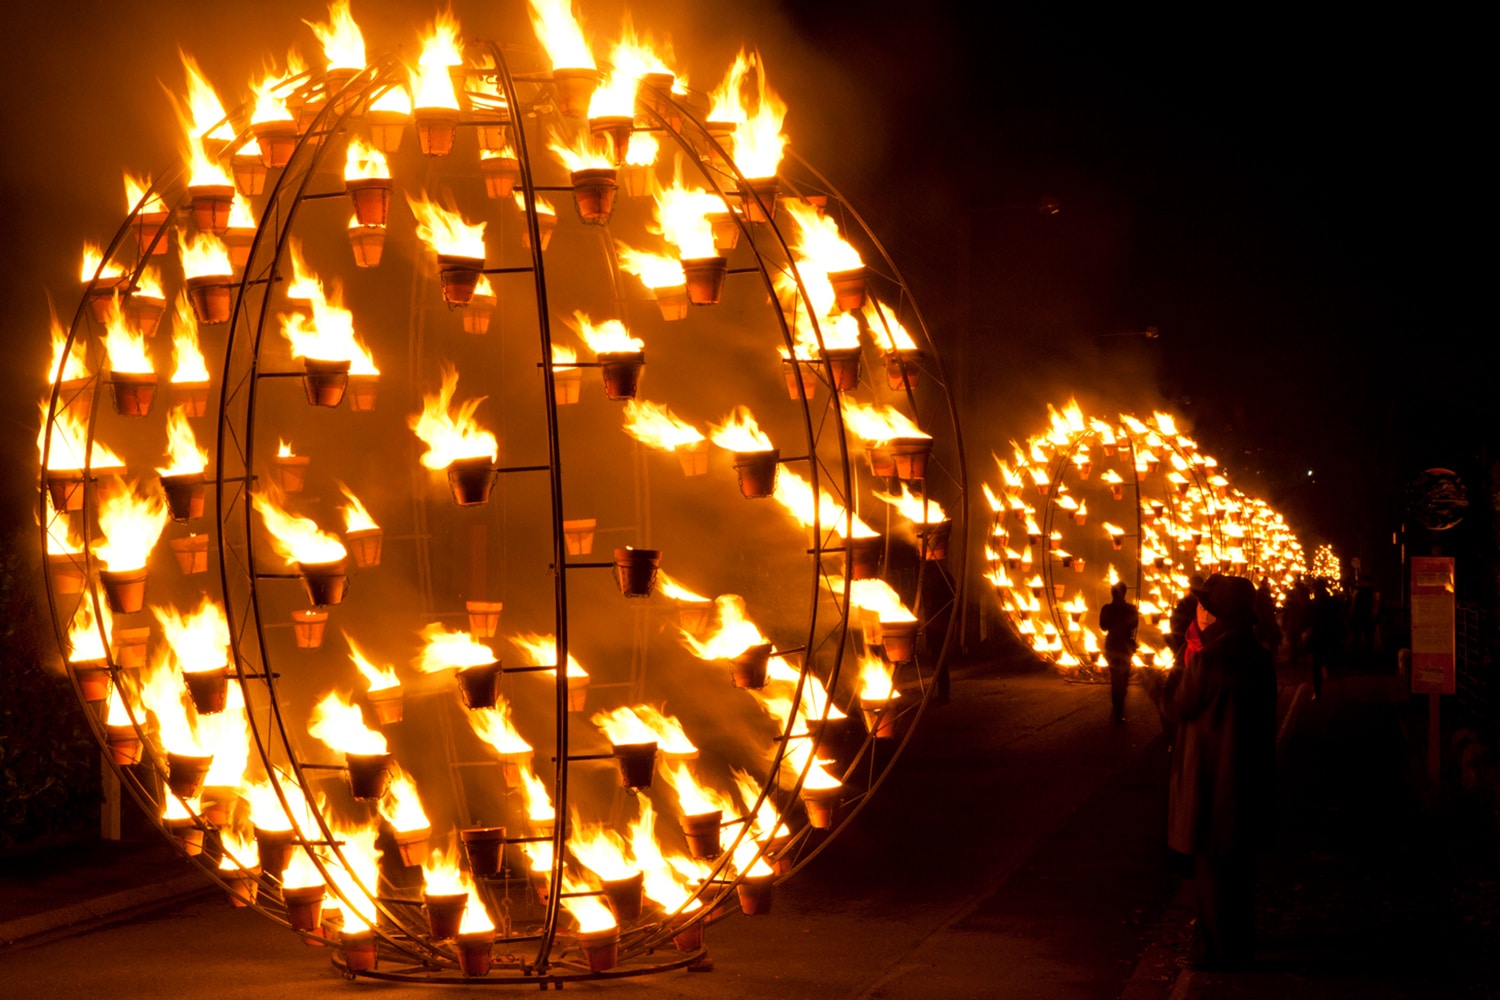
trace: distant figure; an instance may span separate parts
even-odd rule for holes
[[[1284,605],[1283,620],[1283,629],[1287,638],[1290,661],[1294,666],[1298,664],[1305,651],[1305,633],[1310,623],[1311,605],[1311,593],[1304,579],[1299,575],[1288,594]]]
[[[1339,600],[1329,593],[1323,581],[1319,580],[1314,582],[1313,597],[1306,636],[1306,646],[1312,662],[1313,700],[1320,700],[1324,676],[1331,676],[1334,664],[1338,656],[1343,640],[1343,615]]]
[[[1105,634],[1104,651],[1110,674],[1112,712],[1115,723],[1123,723],[1123,713],[1133,657],[1137,647],[1136,635],[1139,622],[1138,608],[1125,599],[1127,587],[1122,581],[1111,587],[1111,601],[1099,610],[1099,627]]]
[[[1359,576],[1350,601],[1349,627],[1354,656],[1361,666],[1368,666],[1374,658],[1375,638],[1380,606],[1380,595],[1369,576]]]
[[[1255,628],[1256,636],[1272,655],[1274,662],[1279,652],[1282,639],[1282,631],[1276,621],[1276,606],[1275,599],[1271,591],[1268,579],[1263,579],[1257,589],[1254,608],[1257,618]]]
[[[1173,849],[1193,857],[1197,918],[1188,963],[1195,968],[1241,967],[1253,958],[1256,852],[1267,844],[1274,829],[1274,776],[1276,681],[1271,656],[1255,637],[1255,589],[1248,579],[1214,574],[1199,589],[1197,619],[1203,646],[1168,677],[1164,694],[1179,723],[1171,770],[1168,843]]]

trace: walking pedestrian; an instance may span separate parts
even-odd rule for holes
[[[1255,637],[1255,589],[1248,579],[1214,574],[1197,594],[1202,648],[1168,676],[1164,694],[1179,724],[1171,767],[1168,846],[1193,858],[1196,911],[1192,950],[1184,962],[1195,969],[1244,966],[1253,958],[1256,852],[1267,844],[1274,829],[1275,675],[1270,654]]]
[[[1117,582],[1111,589],[1111,601],[1099,610],[1099,628],[1105,633],[1104,652],[1110,675],[1112,715],[1115,723],[1122,723],[1132,661],[1137,647],[1136,635],[1139,622],[1138,608],[1126,600],[1127,588],[1125,582]]]
[[[1330,593],[1322,580],[1316,580],[1314,584],[1306,646],[1311,660],[1311,673],[1313,685],[1313,700],[1320,700],[1324,678],[1331,675],[1343,643],[1343,615],[1340,601]]]

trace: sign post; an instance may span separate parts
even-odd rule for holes
[[[1450,557],[1413,557],[1411,561],[1411,693],[1429,695],[1429,738],[1427,766],[1429,780],[1435,784],[1440,778],[1441,741],[1440,720],[1440,696],[1456,692],[1454,559]]]

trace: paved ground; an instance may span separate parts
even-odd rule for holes
[[[1181,972],[1174,960],[1184,947],[1191,898],[1162,847],[1167,752],[1154,715],[1136,687],[1124,727],[1109,724],[1106,688],[1063,683],[1041,674],[999,676],[991,665],[971,665],[955,674],[952,705],[936,707],[886,787],[834,847],[780,891],[769,917],[730,919],[709,929],[713,973],[672,972],[648,980],[569,985],[567,989],[616,998],[832,997],[895,998],[1036,997],[1054,998],[1429,997],[1498,995],[1493,842],[1485,868],[1477,844],[1453,835],[1455,818],[1416,800],[1407,765],[1420,738],[1408,707],[1385,678],[1359,678],[1330,686],[1324,701],[1310,704],[1289,677],[1283,687],[1283,842],[1264,867],[1261,969],[1231,976]],[[395,998],[418,994],[418,988],[367,982],[344,985],[318,949],[308,948],[256,915],[201,896],[58,940],[59,933],[0,949],[3,994],[20,998],[115,994],[132,997],[313,997],[348,988]],[[0,930],[13,924],[13,873],[0,872]]]

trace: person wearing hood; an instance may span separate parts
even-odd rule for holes
[[[1126,600],[1127,586],[1122,580],[1111,587],[1112,601],[1100,608],[1099,627],[1105,633],[1104,652],[1110,674],[1112,717],[1116,723],[1123,723],[1123,714],[1130,676],[1132,660],[1137,648],[1137,631],[1139,623],[1138,607]]]
[[[1226,968],[1246,965],[1253,957],[1256,853],[1268,845],[1274,828],[1274,780],[1276,681],[1271,654],[1256,638],[1255,587],[1245,578],[1214,574],[1197,593],[1196,619],[1203,646],[1168,676],[1163,697],[1178,726],[1171,767],[1168,846],[1194,859],[1194,890],[1197,913],[1192,950],[1186,962],[1194,968]]]

